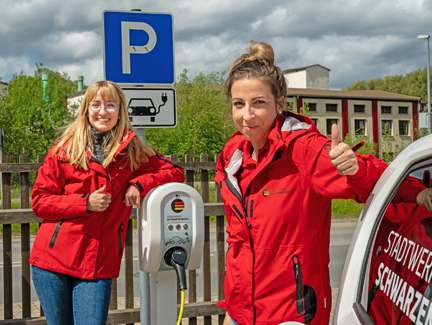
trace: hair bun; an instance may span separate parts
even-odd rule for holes
[[[227,92],[227,95],[230,100],[231,96],[231,88],[234,82],[238,80],[255,78],[264,80],[271,86],[274,97],[278,100],[282,96],[286,97],[287,91],[287,86],[285,78],[281,69],[274,65],[274,52],[272,46],[263,42],[250,41],[249,46],[243,49],[246,53],[234,60],[230,67],[224,82],[224,86]]]
[[[274,52],[272,46],[264,42],[256,42],[251,40],[249,43],[249,49],[245,49],[249,52],[242,55],[241,59],[246,62],[250,61],[261,60],[267,61],[272,64],[274,64]]]

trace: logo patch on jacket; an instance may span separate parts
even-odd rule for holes
[[[265,189],[262,191],[262,195],[265,197],[268,197],[270,195],[276,195],[283,194],[294,193],[294,191],[292,190],[288,190],[284,188],[281,188],[277,189]]]
[[[130,166],[121,166],[120,164],[117,168],[119,169],[117,170],[130,170],[131,169]]]

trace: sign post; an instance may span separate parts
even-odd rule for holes
[[[147,13],[135,11],[103,11],[104,72],[105,80],[109,80],[120,84],[125,92],[128,108],[129,119],[137,134],[144,141],[145,139],[145,127],[160,127],[164,128],[175,127],[177,123],[176,106],[176,94],[173,86],[175,82],[173,16],[167,13]],[[150,299],[150,289],[149,276],[139,269],[140,291],[140,312],[141,324],[151,324]],[[144,86],[144,88],[132,86]]]

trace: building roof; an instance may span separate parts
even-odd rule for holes
[[[289,97],[297,96],[298,97],[321,98],[349,99],[372,100],[385,100],[410,101],[408,102],[416,101],[420,101],[420,97],[409,96],[382,91],[376,90],[361,90],[357,91],[335,90],[327,90],[307,88],[288,88],[287,95]]]
[[[311,65],[303,67],[298,68],[288,69],[281,72],[285,73],[296,72],[298,71],[305,70],[308,68],[318,66],[323,68],[329,71],[331,71],[331,70],[323,66],[318,64],[313,64],[315,65]]]
[[[79,97],[84,95],[86,91],[86,89],[80,91],[78,91],[73,94],[72,94],[67,98],[72,98]]]

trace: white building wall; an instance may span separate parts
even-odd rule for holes
[[[399,152],[413,141],[413,128],[412,103],[391,101],[393,102],[385,101],[377,101],[378,128],[378,132],[380,147],[380,152],[382,152],[383,146],[386,143],[383,143],[382,126],[382,120],[392,120],[392,129],[390,135],[391,148],[392,152]],[[399,135],[399,121],[408,121],[408,135]],[[408,107],[408,114],[399,114],[399,106],[404,107]],[[391,106],[391,113],[382,113],[382,106]]]
[[[348,113],[349,133],[353,135],[355,134],[355,120],[365,120],[365,136],[369,138],[373,142],[373,134],[372,111],[372,100],[348,100]],[[364,113],[358,112],[354,112],[354,105],[364,105],[365,107]]]
[[[319,89],[329,90],[329,70],[323,68],[319,66],[312,66],[306,68],[306,72],[307,78],[306,88]]]
[[[327,119],[335,119],[338,121],[338,125],[340,130],[342,129],[342,113],[341,115],[342,109],[342,101],[339,99],[333,99],[313,98],[309,98],[303,97],[303,106],[306,103],[312,103],[316,104],[316,111],[309,111],[308,113],[313,120],[316,120],[316,126],[321,133],[329,137],[332,135],[327,133]],[[337,112],[326,112],[326,104],[337,104]]]
[[[289,88],[307,88],[307,77],[306,70],[302,70],[294,72],[286,73],[285,76],[286,81]]]
[[[84,95],[79,95],[81,96],[78,96],[70,98],[67,99],[67,109],[75,116],[77,116],[81,108],[82,102],[84,98]]]
[[[7,87],[8,89],[7,85],[6,85],[2,83],[0,83],[0,96],[1,94],[2,96],[3,92],[7,91]]]

